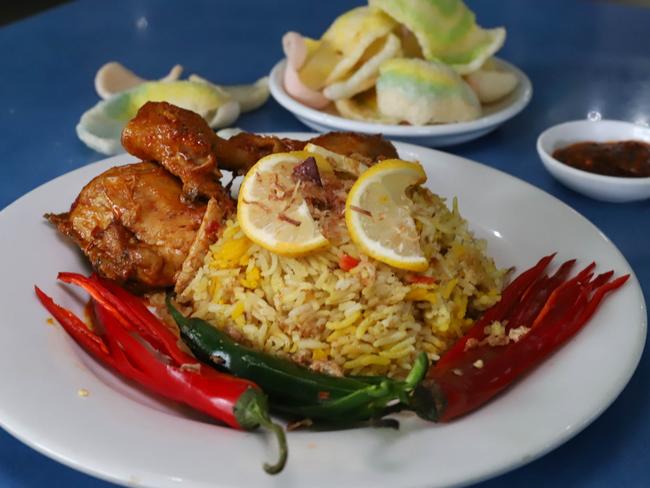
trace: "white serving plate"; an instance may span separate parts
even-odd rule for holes
[[[589,197],[599,200],[619,203],[650,199],[650,177],[640,178],[619,177],[600,175],[577,169],[562,163],[551,156],[555,150],[578,142],[610,142],[634,140],[650,143],[650,128],[624,121],[608,120],[600,120],[594,121],[585,119],[562,123],[551,127],[543,132],[537,140],[537,150],[544,166],[556,179],[566,186]]]
[[[72,171],[34,190],[0,212],[0,253],[4,275],[0,297],[0,425],[14,436],[48,456],[74,468],[123,485],[160,488],[237,487],[435,487],[463,485],[491,477],[525,464],[568,440],[595,419],[618,396],[637,366],[646,337],[646,309],[639,283],[621,253],[595,226],[559,200],[507,174],[459,157],[426,148],[397,143],[402,158],[421,160],[429,177],[427,186],[446,197],[458,196],[460,209],[478,235],[488,240],[488,250],[500,266],[530,267],[543,255],[558,250],[557,262],[577,256],[581,265],[595,259],[599,270],[614,269],[617,274],[632,273],[629,283],[605,301],[587,328],[516,386],[480,410],[455,422],[438,425],[402,414],[400,431],[367,428],[333,432],[289,432],[290,457],[285,471],[274,477],[264,474],[260,464],[275,457],[274,440],[260,433],[244,433],[221,427],[157,397],[146,394],[95,363],[60,328],[46,323],[48,315],[34,297],[33,287],[36,283],[63,305],[81,314],[84,296],[55,282],[57,271],[89,271],[79,252],[42,219],[43,212],[67,210],[83,185],[105,169],[134,160],[125,154]],[[284,137],[305,138],[306,134],[280,134]],[[87,398],[77,395],[81,387],[89,391]]]
[[[279,61],[272,70],[269,79],[269,86],[271,94],[278,103],[291,112],[304,124],[318,132],[339,131],[350,131],[371,134],[381,133],[388,138],[431,147],[441,147],[455,145],[475,139],[492,131],[516,115],[527,106],[532,96],[532,84],[526,75],[515,66],[495,57],[496,62],[515,73],[519,81],[517,88],[502,100],[483,106],[483,115],[474,121],[445,124],[418,126],[383,124],[359,121],[346,118],[309,107],[294,99],[284,90],[283,73],[286,60]]]

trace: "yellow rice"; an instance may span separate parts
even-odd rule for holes
[[[253,243],[244,235],[236,221],[229,221],[220,239],[212,245],[203,265],[182,297],[190,302],[194,316],[207,320],[250,346],[289,358],[317,369],[333,373],[402,376],[409,370],[417,353],[424,350],[433,361],[471,326],[473,316],[495,303],[499,298],[505,275],[487,255],[485,242],[475,238],[459,213],[455,199],[451,211],[443,200],[422,187],[412,191],[412,212],[421,236],[421,246],[430,263],[429,269],[422,273],[435,279],[435,284],[410,284],[412,273],[394,268],[361,254],[345,232],[342,241],[326,249],[298,258],[277,255]],[[361,263],[348,272],[339,267],[339,258],[344,253],[359,259]]]

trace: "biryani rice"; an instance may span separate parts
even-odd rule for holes
[[[303,257],[279,256],[248,240],[236,221],[228,221],[221,237],[210,249],[201,268],[180,298],[191,304],[193,316],[204,319],[250,346],[335,374],[386,375],[403,378],[420,351],[425,351],[433,361],[471,326],[473,317],[499,300],[505,272],[498,269],[486,253],[486,243],[474,237],[458,210],[455,199],[451,210],[446,207],[444,200],[424,188],[411,189],[412,213],[421,237],[421,247],[431,265],[421,274],[435,279],[434,283],[413,283],[413,273],[397,269],[361,254],[345,231],[340,243]],[[338,264],[343,253],[356,258],[360,263],[348,272]]]

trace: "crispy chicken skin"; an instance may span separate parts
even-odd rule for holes
[[[220,175],[213,146],[215,134],[202,117],[195,113],[164,102],[148,102],[139,109],[136,116],[125,127],[122,134],[122,144],[129,153],[143,160],[157,162],[182,181],[184,194],[190,201],[200,196],[220,198],[223,192],[220,182]]]
[[[217,241],[219,235],[222,228],[222,224],[227,214],[233,208],[225,206],[220,202],[215,199],[210,199],[205,210],[201,225],[177,276],[174,290],[179,296],[190,283],[203,264],[203,260],[209,249],[210,245]]]
[[[112,168],[95,178],[84,187],[68,212],[60,214],[47,214],[46,218],[77,243],[95,268],[101,275],[138,288],[159,288],[173,286],[184,261],[195,239],[206,209],[206,203],[187,204],[181,200],[182,189],[180,182],[162,167],[150,162],[142,162]]]

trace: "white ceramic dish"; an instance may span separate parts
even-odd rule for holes
[[[438,425],[402,415],[400,430],[360,429],[335,432],[293,432],[289,434],[290,456],[286,470],[274,478],[264,473],[260,464],[276,455],[273,439],[258,433],[241,433],[212,424],[186,411],[138,390],[95,363],[59,327],[46,324],[47,314],[39,305],[32,291],[36,283],[63,305],[81,314],[83,300],[75,291],[55,283],[57,271],[88,271],[81,254],[41,218],[45,211],[65,211],[85,183],[107,168],[134,160],[124,154],[84,167],[41,186],[0,212],[0,253],[4,275],[0,297],[0,425],[19,439],[56,460],[93,475],[125,485],[162,488],[215,487],[437,487],[466,484],[502,473],[539,457],[581,431],[614,400],[630,378],[640,358],[646,334],[646,313],[642,293],[634,274],[623,288],[606,300],[590,324],[578,336],[515,387],[474,414],[450,424]],[[623,256],[595,226],[558,200],[528,184],[493,169],[453,155],[406,144],[396,144],[402,157],[424,161],[431,189],[447,197],[458,196],[460,209],[478,235],[487,239],[489,252],[501,266],[529,267],[541,256],[559,250],[558,261],[578,255],[581,265],[595,259],[599,270],[614,269],[617,274],[633,273]],[[475,198],[487,187],[500,188],[489,197]],[[618,353],[603,361],[604,352],[613,349]],[[89,397],[78,396],[80,387],[88,390]],[[538,232],[542,220],[546,231]]]
[[[485,135],[516,115],[527,106],[532,95],[532,85],[527,76],[520,70],[511,64],[499,59],[497,61],[514,72],[520,81],[515,91],[500,101],[484,106],[484,114],[479,118],[469,122],[420,126],[380,124],[353,120],[311,108],[297,101],[287,94],[282,81],[284,68],[286,61],[282,59],[271,71],[269,85],[271,94],[278,103],[291,112],[304,124],[318,132],[337,131],[350,131],[371,134],[380,133],[389,138],[432,147],[441,147],[463,143]]]
[[[650,143],[650,128],[623,121],[607,120],[592,121],[588,120],[578,120],[560,124],[549,128],[540,135],[537,142],[537,151],[546,169],[559,181],[568,187],[578,192],[595,199],[611,202],[625,202],[650,199],[650,178],[630,178],[606,176],[591,173],[574,168],[562,163],[551,156],[555,150],[577,142],[591,141],[596,142],[609,142],[629,140],[638,140]]]

